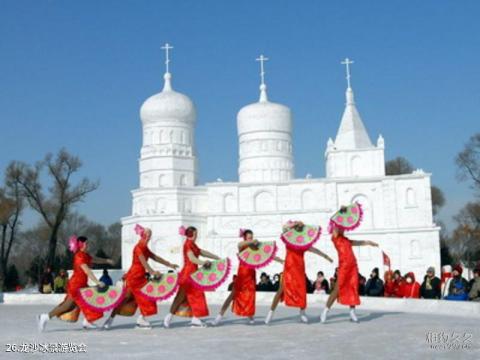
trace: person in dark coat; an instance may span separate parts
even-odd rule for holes
[[[313,293],[313,289],[314,290],[312,281],[308,278],[307,274],[305,274],[306,284],[307,289],[307,293],[309,294]]]
[[[257,285],[256,288],[257,291],[273,291],[273,287],[270,279],[268,275],[264,272],[261,274],[260,281]]]
[[[107,286],[112,286],[113,284],[113,282],[109,274],[107,269],[105,268],[101,277],[99,280],[105,284]]]
[[[383,281],[379,278],[379,270],[378,268],[374,268],[371,273],[370,278],[367,282],[365,289],[365,292],[366,296],[380,297],[383,296],[384,290],[384,285]]]
[[[367,281],[365,277],[361,274],[359,272],[358,276],[359,280],[359,288],[358,286],[359,291],[359,295],[361,296],[365,296],[366,282]]]
[[[54,287],[54,277],[52,271],[50,267],[47,267],[41,277],[39,285],[39,289],[40,293],[47,294],[53,293]]]
[[[448,295],[443,298],[446,300],[464,301],[468,300],[468,284],[467,280],[462,277],[463,268],[459,265],[454,266],[452,274],[454,276],[450,282],[448,290]]]
[[[474,276],[472,280],[473,280],[470,287],[469,298],[471,301],[475,301],[480,302],[480,269],[475,269],[473,272]]]
[[[280,274],[279,275],[278,273],[273,276],[272,288],[274,292],[278,291],[280,284]]]
[[[428,267],[424,280],[420,288],[420,297],[427,299],[441,299],[441,282],[439,278],[435,276],[435,271],[434,267]]]

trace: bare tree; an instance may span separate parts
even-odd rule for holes
[[[65,237],[65,238],[72,234],[84,235],[89,238],[90,248],[93,253],[98,252],[104,252],[108,257],[118,261],[121,255],[121,223],[113,223],[107,227],[103,225],[90,220],[84,216],[77,213],[72,213],[65,220],[60,231],[61,236]]]
[[[7,180],[4,188],[0,190],[0,221],[1,233],[0,256],[0,291],[4,288],[6,278],[8,269],[8,264],[12,248],[17,238],[17,229],[20,224],[20,218],[24,205],[24,200],[21,194],[18,184]]]
[[[85,177],[74,186],[72,177],[80,170],[82,164],[79,158],[70,154],[65,149],[61,149],[54,158],[52,154],[48,154],[43,161],[38,162],[34,167],[21,162],[13,162],[9,167],[7,174],[7,179],[12,182],[18,183],[24,195],[32,209],[36,211],[41,217],[50,230],[46,266],[53,266],[55,258],[59,231],[62,224],[74,205],[84,200],[87,194],[98,188],[98,182],[93,182]],[[44,169],[53,183],[48,187],[48,193],[43,190],[41,179]]]
[[[385,165],[385,169],[386,175],[394,175],[409,174],[413,172],[414,171],[414,167],[413,166],[406,158],[402,157],[398,157],[393,159],[386,162]]]
[[[466,263],[470,266],[474,266],[475,262],[480,261],[480,202],[474,202],[470,203],[467,203],[454,218],[457,223],[457,226],[452,235],[450,242],[450,251],[457,260],[460,260]]]
[[[470,137],[464,148],[457,156],[455,160],[458,168],[458,175],[459,179],[463,181],[468,180],[474,181],[472,187],[480,192],[480,132]]]

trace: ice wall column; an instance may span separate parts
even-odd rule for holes
[[[242,107],[237,116],[237,123],[239,142],[239,179],[241,183],[285,182],[294,178],[294,164],[292,146],[292,116],[289,108],[283,105],[271,102],[268,99],[264,75],[264,62],[269,59],[262,55],[256,60],[260,62],[261,72],[260,98],[258,102]]]
[[[345,108],[337,134],[334,142],[330,137],[327,144],[327,148],[325,153],[327,178],[358,177],[385,176],[384,151],[384,141],[380,134],[377,143],[377,147],[373,145],[355,104],[354,95],[351,85],[350,65],[354,62],[347,58],[342,62],[346,67],[347,88],[346,93],[346,103]]]

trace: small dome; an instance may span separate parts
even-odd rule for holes
[[[244,107],[240,110],[237,116],[237,125],[239,134],[255,131],[281,131],[290,133],[292,130],[291,112],[289,108],[281,104],[265,101],[251,104]]]
[[[172,76],[167,72],[164,77],[165,83],[163,91],[150,97],[142,104],[140,111],[140,116],[143,123],[151,123],[164,120],[177,120],[187,122],[195,122],[196,112],[195,107],[192,101],[185,95],[172,90],[170,81]]]

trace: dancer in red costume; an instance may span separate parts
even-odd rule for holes
[[[223,305],[218,315],[212,323],[215,326],[219,324],[230,305],[233,301],[232,312],[238,316],[247,317],[249,321],[249,324],[254,324],[256,290],[256,270],[240,262],[239,265],[237,275],[234,281],[233,288]],[[239,253],[248,247],[254,247],[258,246],[259,242],[253,238],[253,231],[248,229],[246,230],[240,229],[240,237],[244,238],[238,244]],[[274,256],[273,260],[283,264],[283,260]]]
[[[307,291],[304,253],[308,251],[324,258],[330,262],[334,262],[330,257],[318,249],[312,246],[305,250],[291,248],[287,245],[286,250],[286,256],[284,266],[284,270],[282,274],[279,289],[275,295],[270,309],[265,320],[265,324],[269,324],[273,317],[274,312],[280,301],[284,300],[286,305],[292,307],[296,307],[300,309],[300,318],[303,323],[308,323],[308,318],[305,312],[307,304]],[[288,227],[301,229],[304,225],[301,221],[289,222]]]
[[[78,307],[84,315],[83,329],[93,329],[98,328],[93,322],[99,319],[103,316],[102,312],[95,311],[89,308],[84,306],[80,300],[80,289],[88,286],[88,278],[99,287],[103,287],[106,285],[98,280],[90,268],[93,263],[98,264],[106,264],[113,265],[113,260],[93,257],[87,253],[88,246],[87,237],[81,236],[80,237],[72,236],[69,241],[69,249],[74,253],[73,262],[73,276],[68,280],[67,290],[67,294],[63,302],[48,313],[41,314],[37,318],[38,327],[39,331],[44,331],[47,322],[54,317],[59,317],[64,314],[68,313]]]
[[[190,309],[192,318],[191,327],[203,327],[207,326],[198,318],[208,316],[209,314],[204,291],[197,288],[191,283],[190,275],[198,269],[198,266],[208,266],[212,263],[207,260],[201,260],[200,256],[216,260],[221,258],[205,250],[198,247],[196,243],[197,237],[197,229],[192,226],[186,228],[180,227],[180,234],[186,237],[183,247],[183,254],[184,264],[179,276],[179,283],[180,287],[172,304],[169,312],[164,319],[164,326],[169,329],[172,318],[182,306],[188,307],[190,316]]]
[[[151,329],[151,324],[145,317],[157,314],[157,305],[155,301],[146,298],[140,294],[142,287],[148,282],[146,273],[154,277],[158,277],[162,274],[155,270],[149,265],[148,260],[151,259],[163,265],[172,269],[178,268],[178,265],[171,263],[150,251],[148,244],[151,238],[152,233],[151,229],[136,225],[135,230],[140,237],[136,245],[133,250],[132,264],[129,270],[123,277],[127,291],[125,298],[121,304],[113,310],[110,316],[103,326],[106,330],[112,326],[113,320],[116,315],[121,313],[122,306],[129,305],[133,305],[136,309],[137,305],[141,311],[136,323],[137,328]]]
[[[350,317],[353,322],[358,322],[355,312],[355,306],[360,305],[360,300],[358,290],[359,283],[357,262],[351,246],[378,246],[378,244],[372,241],[365,241],[351,240],[344,236],[344,230],[337,226],[333,226],[332,235],[332,241],[338,253],[339,263],[337,276],[337,280],[333,289],[327,301],[326,307],[321,315],[321,322],[325,323],[329,310],[336,299],[341,304],[350,306]]]

